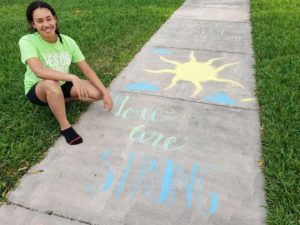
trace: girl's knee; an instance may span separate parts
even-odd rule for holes
[[[46,93],[49,94],[55,95],[58,96],[63,94],[62,91],[60,84],[58,81],[50,80],[44,80],[43,82],[43,86],[45,90]]]
[[[95,101],[102,100],[103,98],[103,96],[101,92],[99,91],[98,90],[95,94],[95,98],[94,96]]]

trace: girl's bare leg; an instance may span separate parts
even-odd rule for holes
[[[61,133],[65,138],[67,142],[72,145],[81,143],[82,139],[71,126],[66,116],[65,103],[72,100],[79,100],[89,102],[94,102],[103,99],[102,93],[93,86],[90,82],[86,80],[82,80],[82,84],[88,92],[88,97],[82,98],[79,99],[77,92],[73,86],[70,92],[71,97],[66,99],[65,99],[59,82],[52,80],[41,80],[37,85],[35,90],[37,97],[42,101],[48,104],[52,112],[56,118],[59,124],[61,129]]]
[[[65,137],[67,143],[71,145],[74,145],[82,143],[82,138],[78,135],[69,122],[66,117],[65,102],[64,96],[59,82],[58,81],[48,80],[44,80],[37,84],[35,91],[37,96],[41,101],[46,102],[47,102],[51,110],[55,116],[60,125],[61,130],[61,134]]]
[[[66,98],[66,102],[72,100],[78,100],[88,102],[93,102],[98,101],[103,99],[103,96],[101,92],[90,83],[90,81],[86,80],[81,80],[82,84],[82,86],[83,84],[88,92],[89,96],[90,97],[80,98],[79,99],[78,94],[76,91],[74,87],[72,87],[70,93],[71,97],[67,99]]]
[[[36,94],[39,99],[44,102],[47,102],[52,112],[56,118],[60,126],[61,130],[64,130],[70,127],[71,127],[71,125],[67,119],[66,114],[65,106],[65,102],[62,90],[61,89],[60,83],[58,81],[48,80],[43,80],[38,83],[36,87]]]

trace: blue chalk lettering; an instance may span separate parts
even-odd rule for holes
[[[172,206],[174,202],[176,194],[177,188],[177,184],[176,180],[177,182],[179,178],[178,178],[180,173],[179,169],[180,171],[181,168],[177,166],[178,167],[175,167],[174,177],[173,180],[170,193],[169,196],[170,194],[169,201],[169,205]]]
[[[135,153],[130,153],[130,157],[129,158],[128,163],[124,171],[124,173],[119,185],[119,186],[116,192],[116,193],[117,198],[120,194],[124,186],[126,180],[131,168],[133,162],[135,157]]]
[[[192,193],[196,178],[197,173],[199,169],[199,166],[196,164],[194,164],[192,170],[192,171],[190,175],[189,184],[184,177],[182,168],[180,171],[182,179],[185,187],[186,195],[186,202],[187,208],[189,208],[191,207]]]
[[[219,202],[219,198],[217,194],[212,192],[209,193],[209,194],[211,198],[210,210],[209,211],[211,215],[215,213],[217,209]]]
[[[108,158],[110,154],[109,150],[104,150],[101,156],[101,160],[102,160],[105,167],[108,168],[108,173],[107,177],[104,182],[101,188],[94,188],[89,186],[85,186],[84,188],[85,192],[89,193],[93,193],[105,191],[110,187],[113,182],[113,174],[112,170],[111,170],[109,165]]]
[[[114,110],[113,115],[117,117],[118,115],[119,117],[124,107],[129,99],[129,96],[126,96],[124,100],[122,102],[120,106],[121,107],[119,107],[117,112],[116,113]],[[114,104],[118,101],[119,97],[118,95],[114,100]]]
[[[101,189],[101,191],[105,191],[105,190],[109,189],[109,188],[111,185],[113,181],[113,174],[111,170],[110,170],[106,180]]]
[[[134,142],[138,142],[144,144],[150,144],[154,147],[156,148],[157,147],[163,148],[164,150],[169,151],[177,150],[186,146],[183,146],[185,145],[179,146],[170,147],[170,145],[176,142],[176,137],[172,137],[166,138],[163,142],[164,134],[159,132],[153,131],[149,131],[151,132],[150,135],[146,136],[145,125],[141,124],[134,127],[132,129],[129,135],[130,140]],[[162,144],[162,146],[157,146],[160,144]]]
[[[114,116],[119,117],[119,116],[125,119],[134,119],[132,120],[139,119],[139,118],[143,120],[151,122],[158,123],[166,121],[170,121],[174,120],[178,118],[178,116],[171,116],[161,115],[161,118],[158,118],[157,112],[156,110],[152,110],[145,107],[144,108],[139,110],[135,110],[134,108],[128,107],[128,109],[126,105],[130,98],[131,97],[127,96],[122,100],[118,99],[121,97],[117,96],[114,99],[114,105],[117,107],[114,107],[114,111],[112,113]]]
[[[206,211],[202,211],[203,213],[207,215],[211,215],[215,213],[218,207],[219,202],[219,198],[218,194],[213,192],[209,192],[208,194],[209,194],[211,200],[210,202],[210,206],[208,212]],[[198,208],[202,209],[201,204],[201,198],[203,187],[203,180],[206,173],[208,169],[206,166],[200,177],[199,184],[199,189],[198,194],[199,192],[198,201]]]
[[[131,197],[134,197],[137,191],[143,182],[144,186],[143,188],[145,197],[150,197],[154,188],[154,176],[157,170],[156,163],[154,159],[150,159],[150,161],[147,157],[144,161],[144,163],[139,173],[134,186],[131,193]],[[149,175],[151,175],[152,173],[151,181],[147,183],[146,179],[147,179]]]
[[[128,119],[128,113],[130,112],[134,112],[136,111],[131,108],[126,109],[124,112],[123,112],[121,117],[125,119]]]
[[[141,113],[141,118],[146,121],[157,122],[158,122],[156,118],[156,111],[154,110],[150,115],[149,117],[148,115],[149,119],[148,117],[147,119],[147,111],[151,111],[149,109],[145,108],[144,107]]]
[[[111,169],[109,169],[107,178],[106,179],[101,189],[100,190],[100,191],[104,191],[108,189],[111,185],[113,181],[113,173]],[[109,150],[105,150],[102,154],[102,159],[104,163],[105,166],[108,167],[109,167],[109,164],[107,158],[108,158],[110,153],[109,154]]]
[[[205,168],[203,172],[201,174],[199,179],[198,194],[198,202],[197,200],[198,204],[198,208],[202,209],[201,208],[201,199],[203,187],[204,177],[205,177],[207,168]]]
[[[173,167],[173,161],[169,159],[167,162],[165,169],[163,178],[162,182],[160,195],[158,201],[160,203],[164,203],[167,198],[169,192],[171,188],[172,181]]]

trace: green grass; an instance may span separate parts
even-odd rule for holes
[[[18,43],[19,38],[27,33],[28,26],[25,16],[25,10],[30,0],[0,0],[0,26],[1,30],[0,43],[0,59],[1,63],[0,82],[0,161],[0,202],[5,202],[8,191],[15,187],[19,179],[31,166],[45,156],[47,150],[59,136],[59,126],[49,110],[45,108],[34,106],[25,99],[23,83],[25,66],[21,64]],[[184,0],[76,0],[68,1],[52,0],[48,2],[55,8],[58,15],[59,25],[61,33],[68,35],[76,40],[90,65],[101,78],[106,86],[133,57],[161,25]],[[80,114],[87,109],[87,104],[78,102],[67,105],[68,119],[73,123],[77,120]],[[71,71],[78,74],[78,70],[72,67]]]
[[[274,225],[287,225],[300,224],[300,111],[300,0],[251,0],[251,7],[254,47],[256,62],[257,93],[261,109],[261,121],[263,128],[262,138],[265,181],[265,186],[268,212],[267,219],[267,223]]]

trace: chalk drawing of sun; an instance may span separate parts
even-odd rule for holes
[[[159,56],[161,60],[167,62],[176,66],[176,68],[172,69],[154,70],[144,69],[144,71],[157,74],[164,73],[168,73],[175,74],[171,82],[167,87],[162,90],[170,89],[176,85],[178,81],[182,80],[183,81],[187,81],[193,83],[195,87],[195,89],[191,97],[194,97],[200,93],[202,89],[202,83],[209,81],[214,81],[219,82],[228,83],[241,88],[245,88],[241,84],[235,81],[218,77],[218,73],[224,70],[226,68],[238,64],[238,62],[234,63],[226,64],[216,68],[212,66],[212,63],[217,60],[222,58],[214,58],[209,60],[205,62],[198,62],[194,55],[194,51],[191,51],[190,56],[190,61],[183,63],[178,62],[167,59],[162,56]]]

